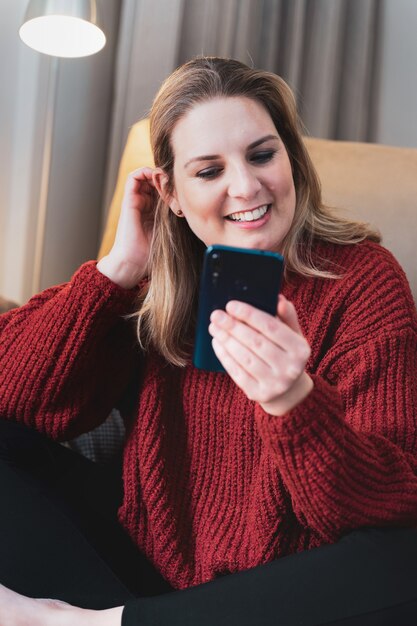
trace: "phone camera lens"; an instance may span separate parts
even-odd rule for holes
[[[213,253],[211,256],[212,268],[213,272],[215,272],[219,273],[221,270],[221,255],[217,253]]]

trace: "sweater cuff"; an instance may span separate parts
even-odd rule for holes
[[[129,313],[133,308],[138,296],[140,290],[139,286],[132,289],[125,289],[112,281],[97,269],[97,261],[88,261],[81,266],[74,274],[69,285],[70,290],[75,291],[86,298],[89,302],[94,302],[99,306],[108,302],[113,313]]]
[[[312,432],[316,432],[324,426],[326,430],[334,429],[339,429],[344,418],[344,410],[340,394],[337,388],[318,375],[310,375],[313,381],[314,387],[308,396],[298,405],[286,414],[282,416],[276,416],[266,413],[258,403],[256,407],[255,414],[260,434],[264,439],[279,438],[279,440],[292,439],[294,443],[301,444],[311,437]]]

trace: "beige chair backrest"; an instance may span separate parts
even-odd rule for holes
[[[381,232],[384,246],[392,252],[405,270],[412,289],[415,303],[417,300],[417,149],[401,148],[368,143],[333,141],[308,138],[306,144],[321,179],[324,203],[344,209],[343,214],[371,223]]]
[[[397,258],[407,274],[412,290],[414,298],[417,304],[417,261],[416,257],[417,239],[417,149],[400,148],[364,143],[335,141],[307,138],[305,141],[322,183],[324,203],[340,208],[351,217],[366,221],[378,228],[383,237],[383,243]],[[129,172],[141,166],[152,166],[153,162],[149,141],[149,123],[147,119],[137,122],[131,129],[121,161],[117,182],[99,255],[100,258],[109,251],[113,243],[122,200],[124,185]]]

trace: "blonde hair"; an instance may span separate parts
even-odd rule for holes
[[[162,168],[168,176],[168,192],[173,190],[173,176],[174,156],[171,143],[171,136],[175,124],[196,104],[219,97],[247,97],[263,105],[269,113],[285,146],[291,163],[296,193],[296,205],[293,223],[282,244],[287,276],[292,272],[307,277],[338,278],[329,266],[317,267],[312,253],[315,239],[340,244],[358,243],[366,238],[379,241],[379,235],[366,224],[349,221],[338,216],[329,208],[322,204],[320,182],[302,139],[302,128],[292,91],[283,79],[273,73],[251,68],[236,60],[213,57],[198,57],[184,64],[171,74],[162,85],[153,103],[150,118],[150,133],[155,165]],[[148,268],[150,280],[142,290],[138,314],[138,335],[141,345],[145,348],[151,345],[172,365],[183,366],[189,361],[195,325],[199,277],[205,245],[192,233],[185,219],[178,219],[163,200],[159,198],[155,211],[154,230]]]

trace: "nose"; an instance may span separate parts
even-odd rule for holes
[[[230,197],[235,198],[251,199],[255,197],[262,187],[261,181],[259,179],[256,172],[255,172],[248,163],[236,165],[230,170],[229,178],[228,193]]]

